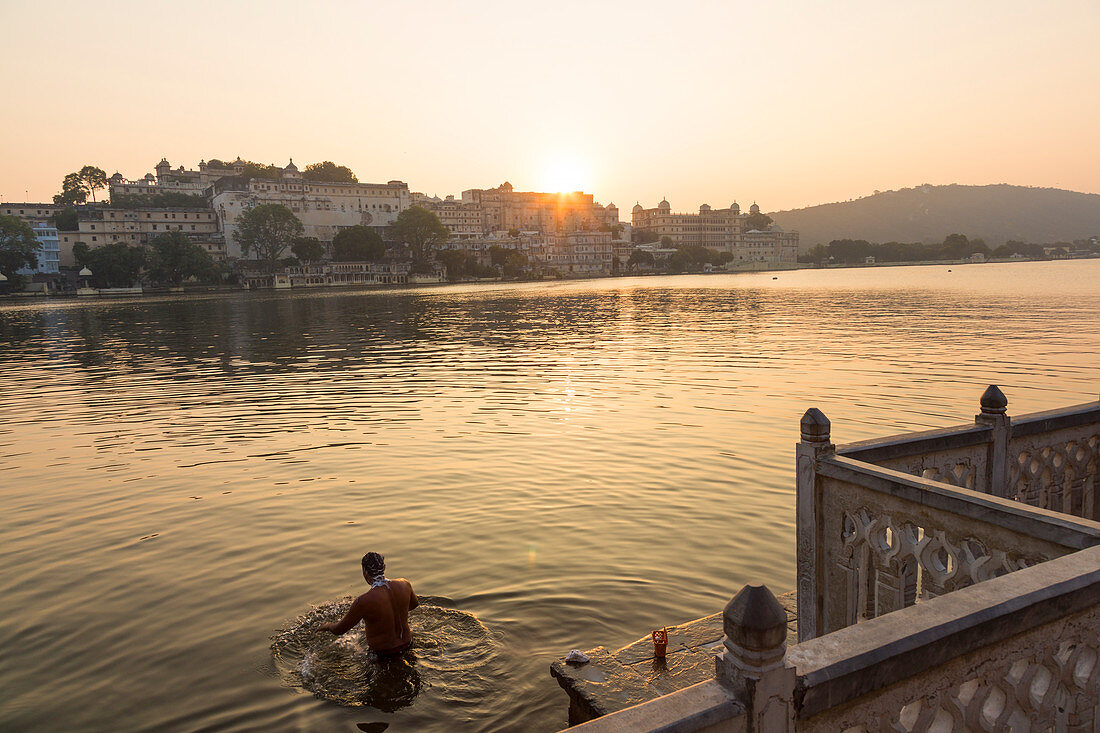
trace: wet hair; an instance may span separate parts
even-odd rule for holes
[[[367,552],[362,559],[362,566],[364,573],[370,577],[380,577],[384,575],[385,569],[385,560],[383,556],[376,552]]]

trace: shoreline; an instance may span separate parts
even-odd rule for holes
[[[84,295],[74,292],[52,293],[11,293],[0,295],[0,303],[27,303],[65,301],[81,302],[124,301],[155,297],[182,298],[217,294],[291,291],[296,293],[321,291],[354,292],[419,289],[432,289],[443,286],[489,284],[527,284],[584,281],[647,277],[706,276],[754,274],[811,270],[871,269],[878,268],[978,265],[999,264],[1025,264],[1029,263],[1095,260],[1100,256],[1042,259],[991,259],[979,262],[967,259],[957,260],[927,260],[907,262],[887,262],[817,265],[810,263],[765,263],[767,267],[677,273],[641,272],[524,280],[518,279],[489,278],[417,283],[315,285],[288,289],[270,288],[251,289],[234,286],[212,286],[177,289],[160,287],[144,290],[140,293],[119,293]]]

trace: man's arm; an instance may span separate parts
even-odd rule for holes
[[[354,601],[351,607],[342,620],[336,623],[331,622],[323,624],[318,627],[318,631],[327,631],[337,636],[343,635],[362,620],[364,616],[364,610],[362,606],[360,597]]]

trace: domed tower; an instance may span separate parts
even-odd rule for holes
[[[657,208],[662,212],[666,213],[670,211],[670,205],[667,199],[663,198],[661,202],[659,203]]]
[[[699,214],[704,214],[709,212],[713,209],[710,205],[704,203],[704,204],[700,205],[699,210]]]
[[[755,202],[751,205],[749,210],[750,214],[756,214],[760,213],[760,208]]]
[[[740,215],[740,208],[738,203],[734,202],[730,207],[730,211],[735,215]]]
[[[301,177],[299,170],[291,158],[289,163],[283,170],[282,177],[288,179],[300,179]]]
[[[111,176],[109,180],[112,183],[119,183],[123,182],[124,178],[121,173],[116,171],[116,173]]]
[[[644,210],[643,208],[640,204],[640,202],[636,202],[636,203],[632,209],[632,213],[637,214],[643,211]]]
[[[155,166],[156,176],[159,180],[167,175],[171,170],[171,166],[165,157]]]

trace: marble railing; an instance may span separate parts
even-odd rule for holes
[[[795,645],[786,655],[784,663],[794,669],[796,680],[789,710],[789,725],[766,730],[835,731],[1095,731],[1100,718],[1100,547],[1083,550],[947,596]]]
[[[724,638],[713,679],[583,724],[580,728],[595,733],[610,731],[842,731],[846,733],[1003,730],[1100,731],[1100,531],[1096,503],[1100,402],[1009,420],[1003,395],[994,386],[984,394],[975,426],[903,436],[834,448],[828,419],[815,408],[804,415],[796,455],[797,496],[798,644],[786,649],[787,615],[766,586],[746,586],[728,604],[723,615]]]
[[[995,386],[984,393],[976,425],[857,443],[837,449],[830,443],[830,422],[819,410],[808,410],[802,421],[802,441],[797,448],[797,530],[799,639],[804,640],[1099,543],[1095,520],[1095,489],[1100,473],[1097,445],[1100,440],[1100,402],[1026,416],[1013,423],[1004,413],[1007,400]]]
[[[839,455],[953,485],[1024,502],[1031,506],[1063,512],[1100,521],[1100,506],[1096,498],[1100,461],[1100,401],[1012,418],[1007,415],[1007,399],[996,386],[990,386],[982,396],[974,424],[923,432],[912,433],[850,444],[836,449]]]

